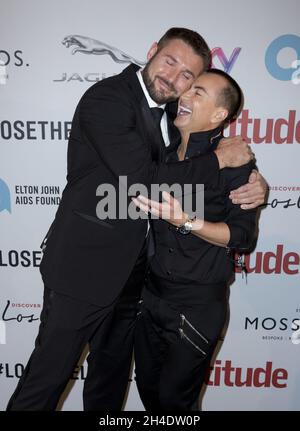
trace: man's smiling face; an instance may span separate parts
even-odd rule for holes
[[[228,114],[228,110],[225,108],[217,104],[218,96],[226,84],[226,80],[221,76],[208,73],[204,73],[195,80],[191,88],[184,93],[179,99],[177,116],[174,123],[181,131],[185,131],[190,133],[213,129],[219,124],[224,121]]]
[[[195,52],[191,46],[179,39],[171,39],[159,51],[154,43],[148,53],[148,62],[143,71],[143,78],[148,91],[152,99],[159,104],[164,104],[176,100],[183,93],[190,88],[196,78],[203,72],[204,66],[202,58]]]

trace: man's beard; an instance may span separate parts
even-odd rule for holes
[[[151,98],[158,104],[163,104],[175,101],[179,97],[173,84],[169,82],[165,79],[161,77],[158,78],[165,83],[168,87],[171,92],[173,92],[173,95],[166,96],[162,91],[156,89],[155,85],[154,80],[151,79],[149,73],[149,67],[154,57],[152,57],[152,58],[146,65],[142,73],[143,79],[146,87]]]

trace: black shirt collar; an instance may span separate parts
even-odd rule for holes
[[[219,127],[212,130],[194,133],[191,133],[189,139],[187,147],[186,156],[190,157],[198,154],[204,154],[210,151],[212,151],[216,148],[219,141],[222,137],[222,129],[223,128]]]
[[[219,142],[223,137],[223,127],[217,127],[217,128],[207,131],[191,133],[189,139],[185,156],[185,159],[198,155],[204,154],[215,150]],[[174,152],[170,153],[168,157],[168,161],[174,160],[178,160],[177,153],[175,150]]]

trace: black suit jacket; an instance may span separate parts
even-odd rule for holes
[[[144,242],[147,230],[147,220],[117,219],[100,220],[96,214],[96,206],[100,199],[96,194],[97,187],[102,184],[111,184],[118,190],[119,176],[126,176],[128,188],[131,184],[142,183],[149,189],[152,183],[174,183],[213,183],[218,176],[219,168],[217,157],[213,154],[197,157],[184,162],[167,164],[158,162],[161,158],[160,136],[136,74],[138,67],[131,65],[120,74],[97,83],[87,90],[80,101],[74,114],[68,147],[68,166],[67,183],[54,221],[49,232],[40,269],[45,285],[54,290],[93,303],[104,306],[109,304],[117,297],[125,283],[133,267]]]

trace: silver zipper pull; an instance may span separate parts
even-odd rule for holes
[[[180,326],[183,327],[184,326],[185,316],[182,314],[180,314],[180,320],[181,318]]]

